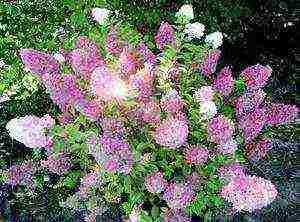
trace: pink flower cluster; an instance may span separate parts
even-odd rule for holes
[[[64,153],[61,153],[57,154],[51,154],[47,159],[42,161],[41,163],[42,167],[46,168],[47,169],[52,173],[55,174],[62,175],[69,171],[73,165],[70,158],[65,154]]]
[[[221,51],[219,50],[214,50],[206,55],[206,57],[205,57],[201,67],[200,68],[201,73],[206,76],[210,76],[212,74],[216,71],[216,67],[221,56]]]
[[[234,80],[232,74],[231,68],[228,66],[222,69],[215,80],[214,81],[213,86],[214,90],[218,91],[222,96],[227,97],[231,94],[234,88]]]
[[[185,162],[192,165],[201,165],[207,162],[209,155],[209,150],[206,148],[194,146],[190,146],[192,147],[187,148],[184,155],[185,157]]]
[[[147,191],[151,192],[152,193],[158,193],[163,192],[165,188],[167,185],[167,181],[164,179],[163,174],[164,173],[158,172],[152,174],[147,176],[145,179],[145,184]]]
[[[35,171],[35,169],[32,163],[28,162],[20,165],[14,165],[12,166],[6,171],[7,177],[6,183],[12,186],[23,185],[29,185],[33,186],[33,175]]]
[[[230,183],[222,188],[221,192],[221,196],[226,200],[232,204],[235,211],[245,211],[252,212],[256,210],[264,207],[274,201],[278,193],[274,185],[270,181],[254,176],[243,176],[241,177],[237,177],[233,179]]]
[[[180,119],[172,117],[169,117],[161,123],[159,127],[155,130],[154,136],[156,143],[169,148],[172,149],[178,148],[184,144],[185,144],[187,139],[188,133],[188,124],[186,120],[184,119]]]
[[[193,187],[186,183],[170,183],[166,188],[163,195],[163,199],[167,202],[168,205],[171,209],[176,210],[182,209],[184,208],[194,200],[195,194],[192,188]]]
[[[234,127],[232,122],[226,117],[222,115],[219,115],[210,120],[210,121],[208,124],[208,132],[210,140],[215,143],[219,144],[223,144],[227,142],[232,138],[234,131]]]
[[[11,120],[7,123],[6,128],[9,132],[10,136],[16,140],[22,143],[26,146],[32,148],[41,148],[46,147],[50,140],[50,137],[46,134],[46,130],[47,130],[51,129],[54,125],[54,119],[52,119],[49,115],[45,115],[45,116],[41,118],[34,116],[28,116],[17,118]]]
[[[156,43],[159,49],[162,50],[168,45],[170,45],[174,47],[176,46],[176,41],[175,37],[174,30],[171,25],[167,22],[162,22],[156,35],[155,38]]]

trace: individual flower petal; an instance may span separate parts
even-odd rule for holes
[[[215,72],[216,71],[216,67],[221,56],[221,51],[219,50],[214,50],[206,55],[200,68],[200,72],[201,71],[203,75],[208,76],[209,76]]]
[[[228,66],[221,70],[214,82],[213,85],[214,90],[218,91],[221,95],[226,97],[230,95],[234,88],[234,80],[232,74],[231,68]]]
[[[188,125],[186,121],[187,120],[181,120],[171,117],[170,117],[164,121],[156,130],[154,136],[155,139],[157,143],[163,146],[173,149],[177,148],[181,146],[186,142],[188,134]]]
[[[259,177],[253,176],[247,176],[245,177],[239,177],[234,179],[227,185],[222,188],[221,195],[226,200],[231,203],[232,203],[233,207],[236,211],[243,211],[252,212],[258,209],[260,209],[268,205],[276,199],[278,193],[274,185],[269,181]]]
[[[55,73],[59,72],[60,65],[59,64],[54,57],[46,53],[38,51],[31,49],[21,49],[20,54],[21,59],[27,69],[28,69],[33,73],[40,76],[41,75]]]
[[[251,90],[255,90],[261,88],[265,86],[267,82],[269,77],[271,76],[272,70],[270,66],[263,66],[259,64],[255,64],[257,65],[250,66],[243,70],[240,76],[242,77],[245,82],[248,89]]]
[[[155,41],[159,49],[162,50],[166,47],[164,46],[170,45],[174,47],[175,47],[176,43],[175,37],[174,30],[171,25],[167,22],[162,22],[157,33],[155,37]]]
[[[213,32],[206,36],[205,41],[205,42],[211,46],[212,46],[213,49],[216,49],[220,47],[223,43],[223,34],[220,32]]]

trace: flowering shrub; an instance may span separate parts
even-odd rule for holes
[[[223,36],[219,32],[208,35],[202,40],[203,25],[199,27],[192,26],[193,13],[191,7],[184,6],[178,13],[178,26],[173,26],[163,21],[154,38],[157,46],[157,53],[152,52],[142,40],[142,36],[122,24],[108,21],[109,11],[97,9],[92,10],[92,16],[105,29],[102,39],[103,45],[97,44],[86,36],[78,37],[72,49],[63,49],[59,63],[52,55],[31,49],[22,49],[20,55],[25,67],[38,77],[49,93],[52,100],[59,108],[61,113],[56,122],[50,117],[24,117],[13,119],[7,126],[11,137],[31,148],[40,149],[45,155],[25,173],[28,166],[13,166],[5,172],[7,178],[6,183],[12,185],[27,185],[33,190],[34,175],[41,172],[65,178],[58,186],[66,187],[73,193],[67,200],[61,200],[61,206],[72,210],[85,212],[87,221],[93,221],[97,216],[103,214],[113,206],[120,206],[126,218],[146,218],[150,221],[160,220],[173,221],[174,216],[188,222],[193,215],[203,216],[211,208],[214,214],[220,214],[225,207],[231,208],[234,212],[241,211],[251,212],[264,207],[276,199],[277,191],[272,182],[246,173],[237,154],[237,150],[244,151],[251,160],[257,160],[266,156],[272,138],[266,138],[263,132],[269,127],[279,124],[285,124],[294,120],[298,111],[295,106],[269,103],[262,88],[266,85],[272,70],[269,66],[256,65],[246,68],[236,81],[228,65],[217,74],[221,51],[217,48],[221,46]],[[198,38],[198,44],[190,43],[191,38]],[[192,28],[197,30],[185,32]]]

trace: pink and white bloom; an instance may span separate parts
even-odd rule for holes
[[[208,101],[204,102],[201,102],[200,105],[200,115],[201,119],[206,120],[213,118],[217,113],[217,107],[213,101]]]
[[[196,22],[194,23],[188,23],[186,26],[184,31],[185,33],[188,37],[188,39],[196,38],[200,38],[204,35],[205,27],[202,23]]]
[[[45,115],[45,116],[41,118],[34,116],[28,116],[17,118],[11,120],[7,123],[6,128],[9,132],[10,136],[14,139],[22,143],[26,146],[32,148],[39,148],[46,147],[49,142],[50,138],[47,134],[46,136],[45,130],[47,130],[51,129],[54,125],[54,119],[52,119],[49,115]]]
[[[196,101],[200,103],[210,101],[214,100],[213,99],[214,91],[212,87],[210,86],[203,86],[195,92],[194,97]]]

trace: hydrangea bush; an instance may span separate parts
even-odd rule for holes
[[[121,206],[125,221],[191,221],[191,216],[203,216],[208,214],[224,216],[242,211],[251,212],[262,209],[275,200],[278,194],[275,185],[270,181],[247,173],[245,162],[263,159],[272,147],[272,138],[268,138],[268,130],[277,125],[290,123],[297,117],[298,109],[292,105],[278,104],[270,101],[263,89],[272,73],[271,67],[258,64],[246,67],[236,79],[230,65],[223,68],[217,66],[221,56],[222,33],[218,32],[205,35],[205,26],[198,22],[193,22],[193,8],[189,5],[184,5],[176,15],[178,24],[172,25],[163,21],[154,37],[157,47],[151,50],[136,31],[109,17],[109,11],[104,9],[93,9],[91,15],[100,25],[102,32],[101,36],[93,36],[96,42],[86,36],[79,36],[71,47],[62,48],[55,56],[32,49],[21,49],[20,55],[25,67],[40,79],[52,100],[59,108],[61,112],[59,116],[46,116],[42,117],[28,116],[13,119],[6,125],[11,137],[40,153],[39,159],[12,166],[3,172],[6,183],[12,186],[24,186],[31,190],[42,184],[36,179],[36,174],[55,176],[56,186],[67,190],[70,195],[67,199],[60,200],[60,206],[75,211],[84,212],[86,221],[95,221],[97,217],[116,206]]]

